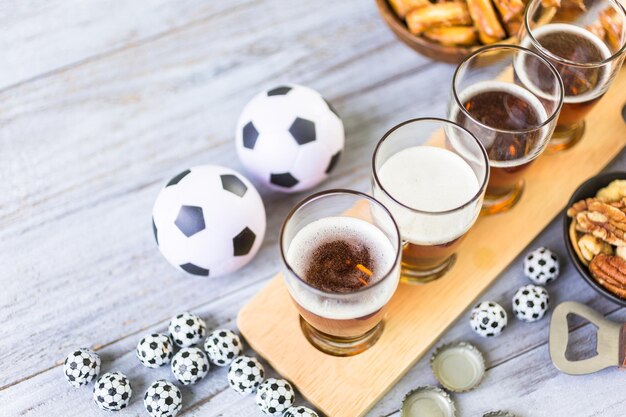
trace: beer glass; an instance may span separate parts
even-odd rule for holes
[[[581,0],[580,4],[572,2],[563,2],[561,6],[547,8],[543,6],[541,0],[532,0],[527,7],[520,33],[520,45],[528,48],[547,58],[555,67],[562,79],[564,87],[564,103],[553,135],[546,151],[553,153],[573,147],[582,137],[585,129],[585,116],[607,91],[623,62],[626,49],[626,12],[618,0]],[[539,77],[544,73],[539,69],[528,67],[527,71],[536,71]],[[556,15],[549,20],[542,17],[550,13]]]
[[[453,266],[456,258],[455,252],[466,233],[478,217],[489,175],[488,160],[484,146],[468,131],[455,123],[442,119],[424,118],[410,120],[396,126],[386,133],[377,145],[373,155],[372,168],[372,188],[374,197],[389,209],[398,225],[403,242],[401,267],[401,279],[406,282],[425,283],[441,277]],[[424,143],[430,139],[429,145]]]
[[[521,197],[524,185],[523,174],[533,160],[539,156],[545,148],[554,129],[563,100],[563,90],[561,80],[554,67],[544,58],[525,48],[509,45],[483,47],[464,59],[458,67],[453,77],[452,92],[448,111],[449,119],[465,127],[481,141],[488,153],[490,164],[490,177],[485,196],[482,212],[488,214],[503,212],[513,207]]]
[[[287,216],[280,233],[280,249],[285,272],[284,277],[289,292],[300,315],[300,324],[304,335],[310,343],[320,351],[336,356],[353,356],[369,348],[378,340],[383,331],[386,306],[396,289],[399,281],[400,238],[397,226],[388,210],[372,197],[359,192],[347,190],[330,190],[313,195],[298,203]]]

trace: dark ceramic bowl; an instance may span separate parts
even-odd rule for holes
[[[594,280],[588,269],[579,259],[572,245],[573,245],[569,237],[569,228],[571,220],[564,212],[563,217],[563,233],[568,254],[573,264],[583,279],[596,291],[603,296],[622,306],[626,306],[626,300],[608,291]],[[574,203],[582,199],[594,197],[599,189],[604,187],[614,180],[619,179],[626,179],[626,172],[610,172],[597,175],[584,182],[573,194],[566,206],[568,208]]]

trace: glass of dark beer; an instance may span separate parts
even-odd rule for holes
[[[398,225],[403,242],[401,267],[401,279],[406,282],[425,283],[441,277],[454,265],[457,250],[461,241],[478,217],[489,176],[488,157],[482,144],[468,131],[459,125],[443,119],[424,118],[407,121],[396,126],[386,133],[377,145],[373,155],[372,168],[372,188],[374,197],[389,209]]]
[[[313,195],[298,203],[287,216],[280,233],[280,248],[285,271],[284,276],[288,290],[300,315],[300,324],[304,335],[311,344],[322,352],[336,356],[351,356],[363,352],[374,344],[382,334],[387,303],[393,295],[399,282],[400,244],[399,231],[389,211],[380,203],[366,194],[348,190],[330,190]]]
[[[493,214],[509,210],[520,200],[524,186],[523,175],[533,160],[539,156],[545,148],[553,132],[563,101],[563,89],[561,79],[553,66],[543,57],[525,48],[511,45],[495,45],[481,48],[463,60],[454,74],[448,112],[449,119],[465,127],[481,141],[488,153],[490,165],[490,175],[482,210],[482,214]],[[528,68],[536,69],[529,72]]]
[[[541,0],[531,0],[527,7],[520,33],[520,44],[544,56],[553,64],[563,80],[564,88],[564,102],[555,131],[546,151],[552,153],[567,149],[573,146],[582,138],[585,127],[585,117],[588,113],[607,91],[623,62],[626,49],[626,12],[619,0],[582,0],[578,2],[562,2],[559,6],[545,8]],[[543,73],[541,69],[528,65],[525,69],[527,73],[536,73],[540,81]],[[545,19],[545,15],[555,15],[550,19]]]

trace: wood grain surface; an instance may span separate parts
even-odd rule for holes
[[[244,104],[259,90],[289,81],[314,87],[333,103],[344,120],[347,134],[346,154],[332,177],[313,191],[341,186],[366,191],[369,187],[369,157],[377,140],[391,126],[413,116],[444,115],[454,66],[431,62],[398,43],[379,18],[373,1],[306,1],[270,0],[248,1],[64,1],[4,0],[0,8],[0,193],[0,416],[104,416],[91,401],[89,388],[73,389],[62,379],[61,360],[75,346],[94,346],[104,358],[103,369],[127,372],[136,390],[129,409],[120,415],[145,416],[141,399],[145,387],[158,377],[170,377],[166,369],[146,370],[135,360],[133,347],[146,331],[164,330],[169,317],[186,309],[202,314],[211,327],[235,327],[236,312],[278,271],[277,231],[287,211],[308,193],[286,196],[260,188],[268,213],[268,231],[259,255],[244,269],[223,278],[202,280],[184,276],[169,266],[156,250],[150,227],[150,211],[158,190],[170,176],[190,166],[212,162],[243,170],[236,157],[233,141],[235,122]],[[611,369],[590,377],[574,378],[559,374],[546,360],[547,319],[530,326],[513,321],[503,337],[487,342],[472,334],[463,317],[442,339],[475,341],[487,354],[491,369],[479,390],[455,397],[461,415],[473,416],[492,408],[508,408],[522,416],[623,415],[625,403],[619,394],[626,386],[623,374]],[[203,382],[184,390],[183,416],[260,416],[252,397],[241,397],[228,388],[224,369],[214,368]],[[530,246],[542,244],[556,249],[564,261],[563,277],[549,288],[555,301],[572,299],[589,303],[606,314],[624,318],[623,310],[596,296],[567,264],[558,225],[551,225]],[[434,382],[425,360],[419,361],[370,412],[371,416],[397,415],[403,394],[418,385]],[[506,303],[518,286],[524,283],[518,258],[500,277],[485,296]],[[586,338],[591,326],[581,326],[573,333]],[[616,167],[626,168],[626,156],[621,155]]]

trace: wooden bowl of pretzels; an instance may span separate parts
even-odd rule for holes
[[[417,52],[436,60],[452,63],[458,63],[472,52],[482,46],[495,43],[512,44],[517,43],[517,34],[523,22],[524,12],[528,0],[376,0],[379,11],[385,22],[399,39]],[[551,19],[555,9],[546,9],[546,19]],[[553,2],[558,2],[562,0],[545,0],[547,7]]]
[[[582,277],[596,291],[620,305],[626,306],[626,172],[612,172],[598,175],[584,182],[574,193],[569,201],[564,219],[564,235],[569,256]]]

